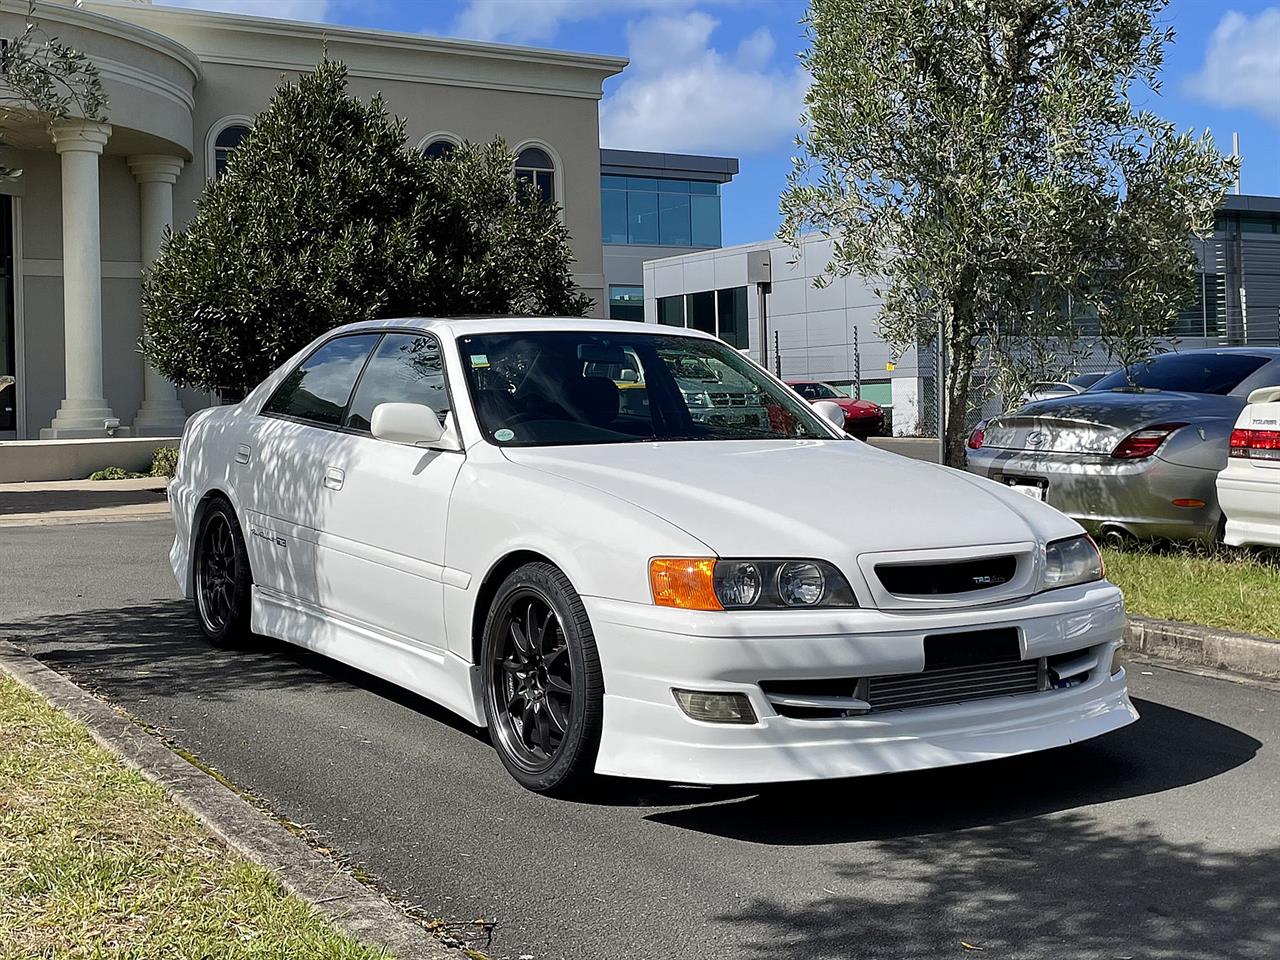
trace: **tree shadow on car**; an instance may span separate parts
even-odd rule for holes
[[[1141,720],[1109,735],[1071,746],[1011,758],[931,770],[767,786],[734,801],[655,812],[648,819],[684,829],[763,844],[797,845],[892,839],[942,833],[1051,814],[1110,801],[1158,793],[1214,778],[1253,759],[1262,743],[1239,730],[1182,710],[1135,698]]]

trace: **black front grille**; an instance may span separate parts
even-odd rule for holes
[[[1013,579],[1017,568],[1017,557],[1013,554],[970,560],[934,563],[884,563],[876,565],[875,572],[885,589],[891,594],[909,596],[952,595],[988,589],[1007,583]]]

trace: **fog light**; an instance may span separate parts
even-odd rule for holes
[[[692,691],[673,688],[673,693],[682,710],[693,719],[709,722],[751,724],[757,721],[747,696],[740,693],[724,693]]]

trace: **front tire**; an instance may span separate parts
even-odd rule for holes
[[[580,597],[562,571],[547,562],[525,564],[507,577],[495,594],[486,618],[480,662],[483,670],[485,711],[492,741],[505,767],[522,786],[539,793],[568,793],[586,783],[593,772],[602,726],[604,685],[593,633]]]
[[[252,580],[247,552],[242,534],[233,509],[225,500],[215,500],[205,510],[199,523],[194,561],[193,588],[195,613],[203,634],[209,642],[217,646],[235,646],[250,638],[250,605]]]

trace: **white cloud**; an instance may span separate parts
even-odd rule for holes
[[[1233,11],[1226,12],[1210,37],[1201,71],[1187,80],[1188,90],[1203,100],[1220,106],[1251,109],[1272,121],[1280,122],[1280,7],[1269,7],[1252,17]]]
[[[267,17],[306,22],[326,22],[331,18],[335,4],[330,0],[159,0],[160,5],[182,7],[235,14]]]
[[[476,40],[521,43],[544,43],[553,39],[562,23],[594,19],[614,14],[650,13],[659,11],[678,12],[693,5],[697,0],[467,0],[466,5],[456,19],[452,31],[454,35]],[[740,0],[701,0],[705,3],[734,3]]]
[[[629,51],[632,62],[616,91],[601,106],[601,144],[607,147],[682,152],[743,153],[774,148],[787,141],[798,131],[808,77],[798,65],[790,69],[769,68],[775,45],[771,33],[762,28],[743,40],[735,52],[727,55],[709,46],[717,21],[702,12],[691,12],[685,15],[653,17],[628,26]]]

